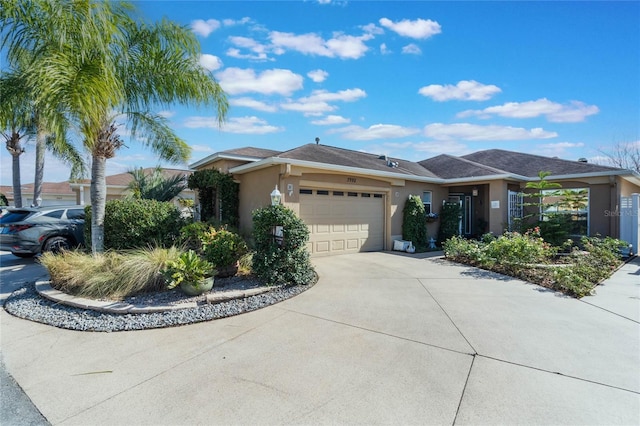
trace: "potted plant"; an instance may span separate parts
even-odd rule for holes
[[[203,259],[193,250],[189,250],[181,254],[179,258],[167,261],[162,273],[165,277],[168,283],[168,288],[172,289],[178,286],[187,294],[192,296],[199,295],[205,292],[210,291],[213,286],[215,273],[214,266],[209,262]]]

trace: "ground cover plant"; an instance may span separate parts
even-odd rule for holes
[[[508,232],[498,237],[486,236],[481,240],[470,240],[455,235],[442,245],[447,259],[508,275],[550,288],[578,298],[592,294],[593,290],[597,284],[608,277],[622,263],[621,248],[626,245],[623,241],[607,237],[583,237],[579,246],[572,247],[567,256],[556,256],[560,247],[552,246],[540,237],[540,230],[536,228],[523,234],[516,232]]]

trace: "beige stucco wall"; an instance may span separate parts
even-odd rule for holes
[[[270,167],[249,173],[234,176],[235,180],[240,182],[239,191],[239,231],[244,237],[249,237],[252,229],[252,212],[257,209],[270,205],[270,195],[279,179],[279,167]],[[279,190],[283,193],[282,188]]]
[[[617,181],[619,192],[618,196],[627,197],[634,193],[640,193],[640,186],[634,184],[628,181],[618,177]]]

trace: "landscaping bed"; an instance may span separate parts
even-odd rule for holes
[[[446,241],[443,245],[446,259],[511,276],[558,291],[577,298],[591,295],[598,284],[610,276],[623,262],[620,250],[626,244],[614,238],[583,237],[580,242],[580,247],[563,247],[569,252],[558,257],[559,247],[553,247],[541,238],[537,228],[522,234],[515,232],[508,232],[499,237],[486,236],[481,240],[469,240],[459,237],[454,237]]]

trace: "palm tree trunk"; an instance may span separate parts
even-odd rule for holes
[[[6,144],[6,148],[12,156],[12,180],[14,204],[15,207],[22,207],[21,181],[20,166],[20,156],[24,151],[21,146],[20,139],[21,137],[18,132],[12,130],[11,136],[7,138]]]
[[[45,158],[45,151],[46,147],[45,145],[47,134],[40,129],[38,129],[36,137],[36,148],[35,152],[36,156],[35,163],[35,167],[34,188],[32,204],[33,207],[39,207],[42,201],[41,195],[42,189],[43,177]]]
[[[91,234],[92,254],[104,253],[104,221],[106,201],[106,179],[105,175],[106,165],[106,158],[102,156],[98,156],[94,154],[92,157],[91,186],[90,194],[92,211],[91,218]]]
[[[14,207],[22,207],[21,183],[20,170],[20,159],[19,157],[22,152],[16,154],[12,153],[12,181],[13,187]]]

